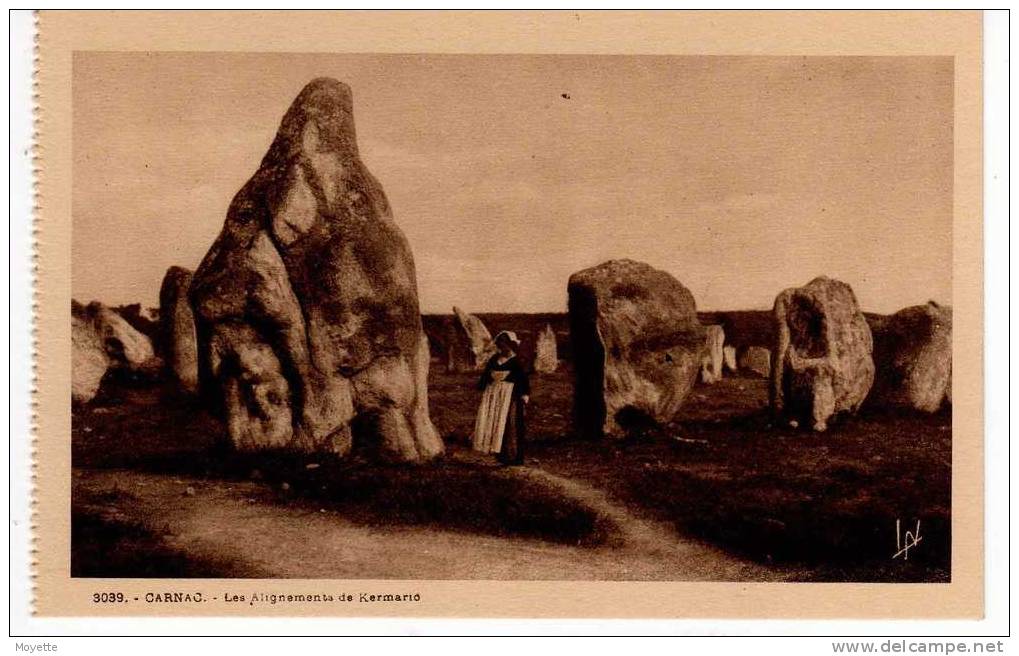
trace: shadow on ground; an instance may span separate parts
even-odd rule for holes
[[[561,475],[582,478],[654,518],[672,523],[680,534],[694,536],[760,563],[803,566],[805,581],[950,581],[951,545],[951,412],[927,414],[866,411],[836,423],[824,434],[773,426],[766,406],[766,389],[764,380],[732,378],[711,387],[698,387],[676,424],[623,442],[609,441],[537,445],[531,452],[547,468]],[[894,556],[906,530],[913,530],[919,519],[923,543],[910,551],[908,560]]]
[[[766,408],[766,381],[739,377],[695,388],[676,424],[622,440],[580,441],[570,438],[571,386],[567,373],[535,377],[529,426],[528,465],[599,488],[635,514],[674,525],[677,539],[691,536],[763,564],[799,566],[805,581],[949,581],[952,435],[950,411],[932,415],[868,412],[835,424],[824,435],[772,426]],[[75,409],[73,417],[73,460],[75,469],[114,469],[211,480],[256,482],[261,503],[333,510],[352,522],[379,527],[422,526],[477,534],[538,539],[554,543],[585,546],[614,545],[614,527],[599,512],[538,481],[513,475],[481,458],[466,456],[463,445],[472,428],[477,395],[472,375],[450,375],[434,371],[430,385],[433,416],[454,456],[424,467],[380,466],[356,457],[347,461],[282,453],[251,455],[233,453],[220,447],[222,427],[190,401],[168,398],[157,388],[126,391],[104,404]],[[147,548],[153,538],[134,525],[113,523],[106,537],[92,535],[105,530],[83,513],[87,500],[75,498],[75,548],[79,565],[101,554],[88,543],[108,539]],[[920,521],[923,540],[905,560],[895,557],[897,519],[905,531]],[[198,569],[218,566],[214,563],[196,563]]]
[[[263,576],[257,569],[239,564],[237,560],[226,556],[215,558],[185,552],[167,546],[164,537],[170,533],[169,527],[159,529],[111,510],[114,504],[122,506],[131,504],[134,499],[130,493],[117,489],[75,499],[75,511],[72,516],[71,537],[74,547],[71,554],[71,577],[144,578],[250,578]]]

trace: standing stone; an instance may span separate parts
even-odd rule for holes
[[[872,357],[873,341],[869,326],[849,285],[826,277],[818,277],[803,287],[786,290],[779,294],[774,305],[774,315],[777,331],[776,349],[771,372],[770,401],[774,412],[791,420],[810,421],[814,431],[824,431],[832,415],[843,412],[855,412],[865,399],[874,381],[875,369]]]
[[[706,325],[705,350],[701,366],[701,379],[703,383],[712,384],[722,379],[723,373],[723,351],[725,336],[723,327],[719,325]]]
[[[87,403],[94,398],[107,371],[113,370],[148,376],[157,375],[162,362],[156,357],[150,339],[135,329],[117,312],[98,302],[92,302],[87,307],[72,301],[72,400],[78,403]]]
[[[673,419],[696,380],[701,363],[706,331],[697,318],[694,297],[681,283],[667,273],[633,260],[613,260],[571,275],[568,285],[570,330],[575,376],[575,415],[578,432],[587,436],[624,436],[628,429],[649,421],[665,423]]]
[[[734,346],[723,346],[723,364],[725,370],[731,373],[737,373],[738,370],[736,354],[736,350]]]
[[[91,322],[84,318],[72,315],[72,402],[77,403],[87,403],[93,399],[97,393],[101,382],[110,364],[102,343]]]
[[[479,318],[465,312],[457,307],[453,306],[455,335],[449,347],[447,370],[457,372],[470,372],[482,369],[496,350],[489,330]]]
[[[194,316],[188,297],[188,293],[193,275],[186,269],[172,265],[166,272],[160,290],[160,330],[163,356],[167,369],[180,388],[186,392],[196,392],[198,387],[198,355]]]
[[[92,302],[85,309],[86,318],[91,323],[110,361],[111,366],[134,372],[149,372],[158,369],[159,365],[150,339],[134,328],[118,313],[98,302]]]
[[[952,347],[952,308],[931,301],[925,305],[905,308],[890,316],[881,329],[874,332],[874,357],[876,369],[876,381],[868,403],[891,407],[906,407],[926,412],[935,412],[945,403],[951,403]]]
[[[543,373],[550,373],[557,370],[559,363],[556,335],[550,324],[546,324],[545,328],[540,332],[537,338],[535,350],[534,365],[534,370]]]
[[[751,373],[758,376],[766,378],[770,376],[771,370],[771,351],[767,348],[756,346],[749,346],[742,353],[738,361],[739,367],[742,371]]]
[[[201,387],[220,400],[231,441],[240,450],[275,448],[307,452],[349,453],[355,440],[379,458],[419,462],[439,455],[444,447],[429,417],[427,392],[428,348],[420,316],[414,262],[408,242],[396,224],[384,191],[359,158],[350,88],[334,79],[318,78],[307,85],[290,106],[259,169],[234,197],[222,231],[195,273],[190,292],[196,320]]]

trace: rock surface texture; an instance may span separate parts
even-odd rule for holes
[[[874,357],[876,369],[876,380],[868,404],[895,407],[906,407],[926,412],[936,412],[945,403],[951,403],[952,355],[952,308],[931,301],[925,305],[908,307],[890,316],[883,324],[881,330],[874,333]]]
[[[771,372],[770,399],[773,411],[779,416],[796,421],[808,421],[815,431],[826,430],[829,419],[836,413],[855,412],[864,401],[874,381],[873,342],[870,328],[859,307],[852,289],[844,282],[819,276],[803,287],[785,290],[777,296],[774,308],[777,336]]]
[[[663,423],[672,420],[696,381],[704,349],[705,331],[698,319],[693,295],[675,278],[646,264],[629,260],[613,260],[571,275],[568,286],[570,328],[575,374],[575,419],[578,432],[589,437],[604,435],[620,437],[648,421]]]
[[[542,373],[550,373],[557,370],[559,363],[556,335],[550,324],[546,324],[545,328],[539,333],[536,341],[534,361],[533,367],[535,371]]]
[[[701,381],[710,385],[722,379],[723,373],[723,352],[725,336],[722,326],[718,325],[706,325],[705,350],[701,367]]]
[[[496,351],[490,332],[481,319],[454,306],[455,337],[449,347],[449,354],[447,367],[448,371],[461,372],[478,371],[484,367],[488,360]]]
[[[188,392],[196,392],[198,387],[198,354],[194,315],[188,297],[193,274],[185,268],[174,266],[167,270],[160,289],[160,333],[161,349],[167,370],[181,390]]]
[[[110,363],[102,343],[91,322],[79,316],[72,316],[72,402],[77,403],[87,403],[95,397]]]
[[[190,292],[198,336],[200,382],[220,403],[230,439],[238,450],[278,448],[308,452],[349,453],[355,442],[378,458],[406,461],[422,461],[440,454],[444,447],[430,419],[427,396],[428,348],[420,317],[414,264],[410,246],[394,220],[383,189],[358,157],[350,88],[334,79],[319,78],[308,84],[290,106],[260,167],[233,199],[223,229],[194,275]]]
[[[750,346],[745,349],[738,359],[738,363],[739,367],[742,371],[747,372],[766,378],[770,376],[771,370],[771,352],[769,349],[757,346]]]

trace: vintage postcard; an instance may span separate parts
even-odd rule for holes
[[[39,616],[305,616],[717,618],[974,618],[983,613],[981,19],[979,12],[45,12],[38,20],[38,308],[34,609]]]

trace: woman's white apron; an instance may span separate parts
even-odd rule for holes
[[[505,381],[510,372],[504,371],[491,371],[492,381],[484,390],[477,415],[472,443],[473,449],[483,453],[497,453],[501,450],[504,433],[510,408],[512,403],[513,383]]]

